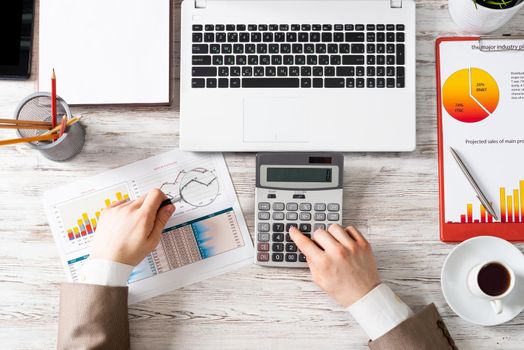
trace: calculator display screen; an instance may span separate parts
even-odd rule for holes
[[[321,183],[328,183],[332,181],[332,168],[300,168],[296,167],[290,168],[282,168],[267,168],[267,181],[272,182],[298,182]]]

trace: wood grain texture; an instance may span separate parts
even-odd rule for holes
[[[434,41],[437,36],[457,34],[449,17],[446,0],[419,0],[417,6],[417,150],[411,153],[354,153],[346,155],[344,222],[361,228],[373,245],[382,277],[414,310],[435,301],[460,349],[522,349],[524,342],[524,314],[504,325],[488,328],[472,325],[458,318],[447,305],[441,293],[439,277],[443,261],[453,247],[438,240],[438,203]],[[178,56],[174,54],[173,104],[169,107],[91,107],[73,108],[74,113],[82,114],[87,128],[87,141],[83,153],[68,163],[52,163],[24,145],[0,148],[0,341],[2,349],[50,349],[56,346],[58,286],[65,278],[41,203],[41,196],[44,190],[176,148],[178,144]],[[271,269],[252,266],[145,301],[129,308],[133,349],[290,349],[366,349],[367,337],[353,320],[311,283],[308,270]],[[249,228],[253,228],[254,154],[226,154],[226,158]],[[37,89],[36,75],[38,58],[37,40],[32,78],[27,81],[0,81],[0,117],[11,117],[19,100]],[[499,32],[523,32],[524,11]],[[173,53],[179,50],[179,28],[175,24]],[[179,24],[180,6],[175,4],[175,22]],[[12,137],[12,132],[0,131],[0,138]]]

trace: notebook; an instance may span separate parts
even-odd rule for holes
[[[57,94],[70,104],[166,104],[170,102],[170,36],[171,14],[169,0],[74,0],[46,0],[40,2],[39,49],[39,91],[50,91],[50,78],[52,69],[55,69],[57,77]]]
[[[437,100],[439,152],[440,221],[441,241],[455,242],[481,235],[492,235],[511,241],[524,241],[524,164],[521,159],[524,152],[524,66],[524,39],[507,37],[496,38],[458,37],[438,39],[436,44],[437,70]],[[481,204],[474,191],[452,156],[450,146],[458,153],[494,208],[499,220],[491,216]]]

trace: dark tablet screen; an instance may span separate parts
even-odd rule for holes
[[[7,78],[25,78],[29,76],[30,69],[33,23],[33,0],[0,0],[0,77]]]

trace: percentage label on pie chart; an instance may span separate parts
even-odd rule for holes
[[[459,121],[467,123],[475,123],[483,120],[492,114],[498,106],[499,100],[499,89],[496,81],[489,73],[482,69],[473,67],[459,70],[452,74],[445,82],[442,90],[443,104],[447,112],[454,118]]]
[[[219,182],[215,173],[210,170],[202,168],[197,168],[187,172],[180,181],[180,195],[185,202],[196,207],[200,207],[208,205],[215,201],[219,193]]]

